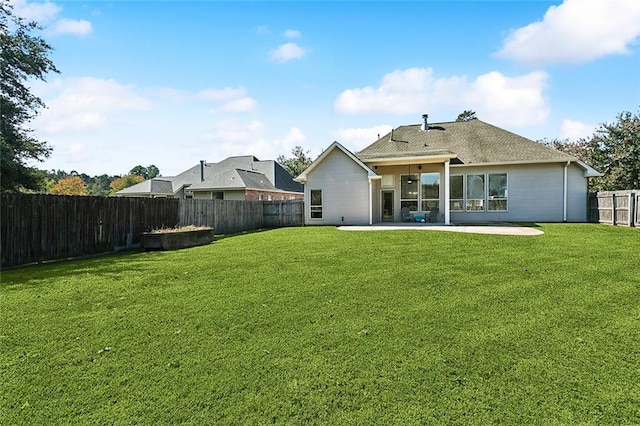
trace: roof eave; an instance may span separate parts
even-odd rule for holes
[[[484,167],[495,166],[516,165],[539,164],[551,164],[555,163],[560,164],[564,164],[568,162],[577,162],[576,160],[558,159],[550,159],[548,160],[527,160],[511,161],[491,162],[473,163],[451,164],[451,167]]]
[[[395,157],[385,157],[366,159],[361,160],[366,164],[372,166],[387,166],[411,164],[416,163],[420,163],[424,164],[429,163],[442,163],[457,157],[456,154],[450,153],[452,154],[446,154],[419,156]]]

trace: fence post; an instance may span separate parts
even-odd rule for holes
[[[635,200],[636,200],[635,193],[631,192],[629,194],[629,226],[631,227],[635,227],[636,210],[635,212],[636,205]]]

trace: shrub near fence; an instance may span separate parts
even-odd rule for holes
[[[589,218],[591,222],[604,223],[615,225],[630,226],[640,227],[640,190],[624,190],[620,191],[605,191],[589,194]]]
[[[184,225],[212,226],[217,234],[227,234],[256,229],[303,225],[303,204],[301,200],[263,202],[253,201],[241,201],[147,198],[67,196],[19,194],[0,194],[0,266],[4,267],[97,254],[139,246],[140,233],[154,229]]]

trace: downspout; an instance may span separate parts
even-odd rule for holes
[[[570,161],[567,161],[563,168],[563,222],[567,222],[567,210],[568,190],[568,166],[570,165]]]
[[[445,191],[444,198],[444,225],[450,225],[450,166],[450,160],[446,160],[444,164],[444,187]]]

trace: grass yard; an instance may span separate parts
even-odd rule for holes
[[[410,231],[344,232],[326,226],[282,229],[225,238],[210,245],[177,251],[132,253],[2,271],[0,297],[1,424],[366,424],[640,424],[640,230],[592,224],[543,224],[543,236],[525,237]]]

